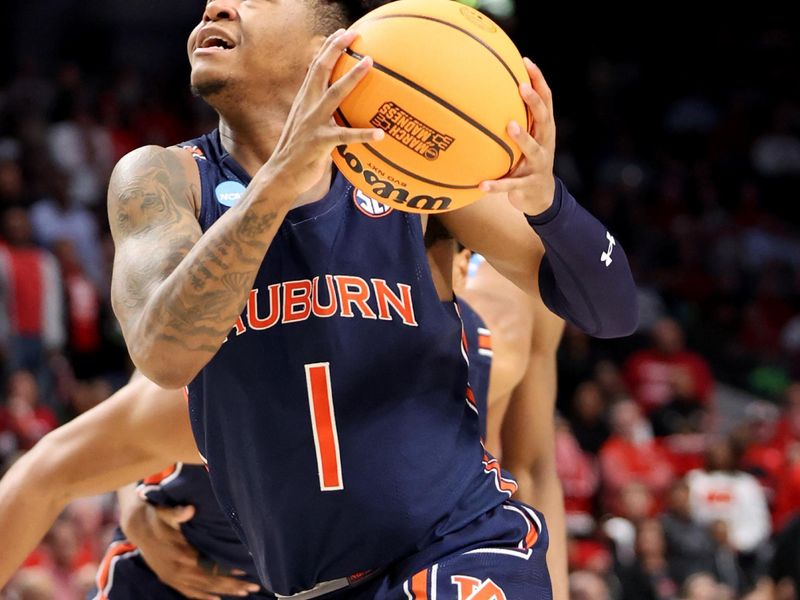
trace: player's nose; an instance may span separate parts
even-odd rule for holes
[[[222,20],[234,20],[238,17],[238,12],[237,8],[239,4],[240,0],[211,0],[206,6],[203,18],[204,22],[212,22]]]

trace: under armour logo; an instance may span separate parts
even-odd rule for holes
[[[482,581],[476,578],[467,576],[451,576],[451,584],[458,586],[458,600],[507,600],[507,596],[501,588],[490,579]]]
[[[614,237],[608,231],[606,235],[608,240],[609,244],[607,251],[602,253],[601,257],[601,261],[608,267],[612,264],[613,260],[611,255],[616,244]]]

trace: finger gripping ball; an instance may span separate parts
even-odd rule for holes
[[[354,67],[364,55],[374,59],[374,67],[343,102],[333,117],[339,125],[350,127],[378,127],[387,133],[382,141],[341,146],[332,153],[335,164],[362,193],[389,206],[410,212],[435,213],[461,208],[482,196],[478,186],[482,181],[498,179],[513,171],[522,154],[505,130],[512,119],[530,130],[529,112],[519,93],[519,85],[530,80],[522,58],[510,38],[490,19],[474,9],[450,0],[399,0],[372,11],[353,25],[360,35],[339,59],[330,79],[334,83]]]

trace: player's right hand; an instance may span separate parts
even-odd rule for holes
[[[329,85],[331,74],[342,53],[357,37],[356,32],[339,30],[327,39],[311,64],[303,84],[295,99],[277,146],[267,164],[277,169],[283,183],[292,187],[292,191],[299,195],[313,187],[324,175],[330,163],[330,155],[337,146],[373,142],[383,139],[384,133],[381,129],[369,128],[364,129],[341,127],[334,122],[333,115],[340,104],[353,90],[373,66],[372,58],[366,57],[333,85]]]
[[[144,560],[162,582],[189,598],[199,600],[219,600],[221,595],[245,597],[260,589],[259,585],[233,577],[245,573],[236,571],[228,573],[218,565],[201,564],[199,554],[188,542],[181,532],[180,525],[190,520],[194,515],[194,507],[186,506],[171,508],[154,506],[142,501],[138,508],[126,519],[125,532],[128,539],[138,547]]]

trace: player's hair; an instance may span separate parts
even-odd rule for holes
[[[315,15],[315,28],[320,34],[329,35],[340,28],[346,28],[368,12],[380,6],[388,3],[393,0],[309,0]]]

